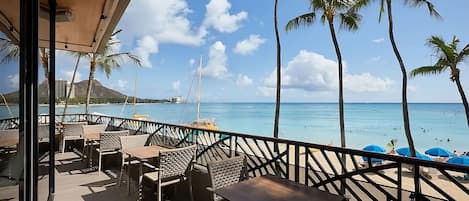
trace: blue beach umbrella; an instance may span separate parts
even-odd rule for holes
[[[424,160],[430,160],[431,162],[432,158],[426,155],[418,153],[416,153],[416,158]]]
[[[386,150],[380,146],[376,145],[369,145],[365,147],[361,150],[373,152],[382,153],[386,152]],[[374,163],[378,163],[383,161],[382,159],[372,158],[371,157],[371,162]],[[364,161],[368,161],[368,157],[363,157],[363,159]]]
[[[399,155],[404,156],[410,157],[411,156],[410,151],[411,150],[407,147],[403,147],[405,148],[400,148],[395,151],[399,154]]]
[[[469,166],[469,157],[467,156],[460,156],[458,157],[454,157],[449,159],[447,162],[453,164],[464,165]]]
[[[425,154],[431,155],[431,156],[448,157],[453,156],[453,153],[447,150],[440,147],[434,147],[430,149],[429,148],[426,152],[425,150]]]

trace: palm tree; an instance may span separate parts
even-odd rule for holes
[[[63,114],[61,122],[63,122],[65,117],[66,112],[67,110],[70,97],[71,92],[73,88],[74,82],[76,76],[76,72],[77,72],[80,60],[82,57],[87,55],[86,53],[78,52],[72,52],[71,54],[76,56],[77,58],[76,64],[75,65],[72,77],[70,84],[70,87],[67,93],[67,98],[66,96],[65,104],[63,112]]]
[[[459,40],[455,35],[451,42],[447,44],[445,42],[441,37],[433,36],[428,39],[427,43],[437,54],[439,58],[435,64],[429,66],[425,66],[419,67],[411,71],[410,76],[413,77],[420,75],[427,75],[438,74],[442,73],[447,70],[451,71],[450,72],[450,80],[456,84],[459,94],[461,97],[465,110],[467,123],[469,128],[469,105],[460,80],[460,70],[457,66],[469,55],[469,43],[460,51],[458,51],[458,46]]]
[[[318,14],[320,14],[320,22],[324,24],[327,22],[337,57],[338,63],[339,89],[339,111],[341,143],[341,147],[346,147],[344,116],[343,86],[343,71],[342,56],[336,34],[334,23],[334,19],[337,18],[340,20],[340,27],[352,31],[357,30],[361,17],[357,12],[362,7],[366,5],[369,2],[365,0],[358,0],[354,1],[346,0],[310,0],[311,7],[312,11],[294,18],[287,23],[286,27],[286,31],[299,28],[301,26],[299,25],[310,26],[315,22]]]
[[[274,138],[278,138],[279,122],[280,109],[281,93],[281,47],[278,28],[278,21],[277,17],[278,5],[278,0],[274,0],[274,28],[276,39],[276,52],[277,64],[276,71],[277,76],[276,95],[275,115],[274,120]],[[275,143],[274,147],[274,151],[277,155],[279,151],[278,145],[279,144]],[[276,163],[276,172],[278,172],[278,163]]]
[[[379,0],[381,4],[380,9],[379,21],[381,21],[381,17],[383,12],[385,11],[385,6],[387,11],[388,17],[388,31],[390,40],[395,56],[399,63],[402,76],[402,100],[403,118],[405,134],[406,136],[411,154],[411,156],[415,157],[416,153],[414,144],[413,139],[411,134],[409,116],[408,112],[407,93],[407,74],[405,65],[396,44],[394,37],[393,27],[392,6],[392,0]],[[429,11],[430,15],[434,16],[438,18],[440,17],[439,13],[437,12],[432,3],[426,0],[405,0],[406,4],[414,7],[418,7],[424,5],[426,5]],[[386,6],[384,2],[384,1],[386,1]]]
[[[87,98],[85,110],[86,110],[86,114],[89,114],[89,109],[90,97],[92,88],[92,84],[94,77],[95,72],[97,67],[103,71],[106,75],[108,79],[113,69],[119,68],[124,61],[129,60],[133,62],[139,66],[141,66],[140,59],[136,56],[128,52],[120,53],[115,53],[115,45],[121,43],[113,37],[122,30],[118,30],[112,34],[110,39],[107,44],[102,53],[91,53],[87,56],[90,58],[90,69],[88,81],[87,92]]]
[[[13,61],[14,60],[18,60],[20,55],[20,51],[19,46],[11,41],[11,40],[3,38],[0,38],[0,52],[3,56],[3,57],[0,61],[0,63],[8,63]],[[40,56],[41,62],[43,69],[45,78],[47,81],[49,76],[48,65],[48,53],[47,53],[45,48],[40,48]]]

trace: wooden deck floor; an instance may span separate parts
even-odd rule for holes
[[[55,169],[56,181],[56,191],[54,200],[59,201],[133,201],[137,200],[138,194],[137,185],[135,181],[137,177],[137,168],[132,168],[131,191],[130,196],[127,192],[126,174],[124,174],[124,181],[120,187],[118,181],[120,167],[116,165],[118,157],[106,159],[103,165],[103,172],[100,174],[94,169],[87,168],[86,163],[81,160],[79,156],[73,152],[67,152],[63,154],[56,154],[56,165]],[[13,185],[7,186],[3,185],[0,189],[0,201],[10,201],[18,200],[18,185]],[[47,200],[48,184],[48,180],[47,176],[41,176],[39,182],[39,200]],[[146,187],[145,196],[143,200],[157,200],[152,193],[152,187]],[[185,193],[178,193],[170,200],[189,200]],[[45,166],[44,170],[48,171]]]

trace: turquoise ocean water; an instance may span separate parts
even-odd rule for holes
[[[460,104],[442,103],[417,103],[409,105],[412,131],[416,147],[422,152],[428,148],[438,146],[452,150],[456,149],[460,152],[469,151],[469,130],[465,123],[464,107]],[[398,147],[405,146],[407,142],[403,132],[401,105],[397,103],[346,103],[345,108],[345,120],[347,147],[360,148],[368,144],[377,144],[383,146],[392,139],[398,139]],[[340,145],[340,140],[338,122],[338,107],[336,103],[283,103],[281,107],[280,130],[280,137],[295,140],[324,144],[332,142],[336,146]],[[275,104],[271,103],[206,103],[201,105],[201,118],[213,118],[220,129],[230,131],[266,136],[272,136],[274,111]],[[152,120],[171,123],[187,123],[196,118],[196,104],[138,104],[136,108],[138,114],[149,114]],[[133,110],[132,105],[126,105],[124,109],[121,104],[110,104],[106,105],[91,105],[91,111],[116,116],[131,117]],[[84,113],[84,106],[71,106],[66,113]],[[0,118],[8,117],[7,109],[0,105]],[[48,107],[40,107],[40,113],[48,113]],[[13,106],[12,110],[16,115],[18,110],[17,106]],[[57,107],[57,113],[62,113],[63,108]]]

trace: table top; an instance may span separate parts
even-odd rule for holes
[[[0,147],[9,147],[17,145],[19,141],[20,140],[16,138],[13,138],[9,139],[0,139]]]
[[[82,137],[86,140],[100,140],[100,133],[85,133],[81,135],[83,136]]]
[[[159,156],[159,151],[161,150],[165,150],[169,149],[164,147],[158,146],[145,146],[143,147],[138,147],[126,149],[123,150],[123,152],[139,159],[147,159],[154,158]]]
[[[286,179],[271,175],[266,175],[251,179],[219,189],[215,190],[215,193],[228,200],[233,201],[309,201],[318,200],[325,201],[340,201],[345,199],[341,196],[322,191],[316,188],[305,186]]]

